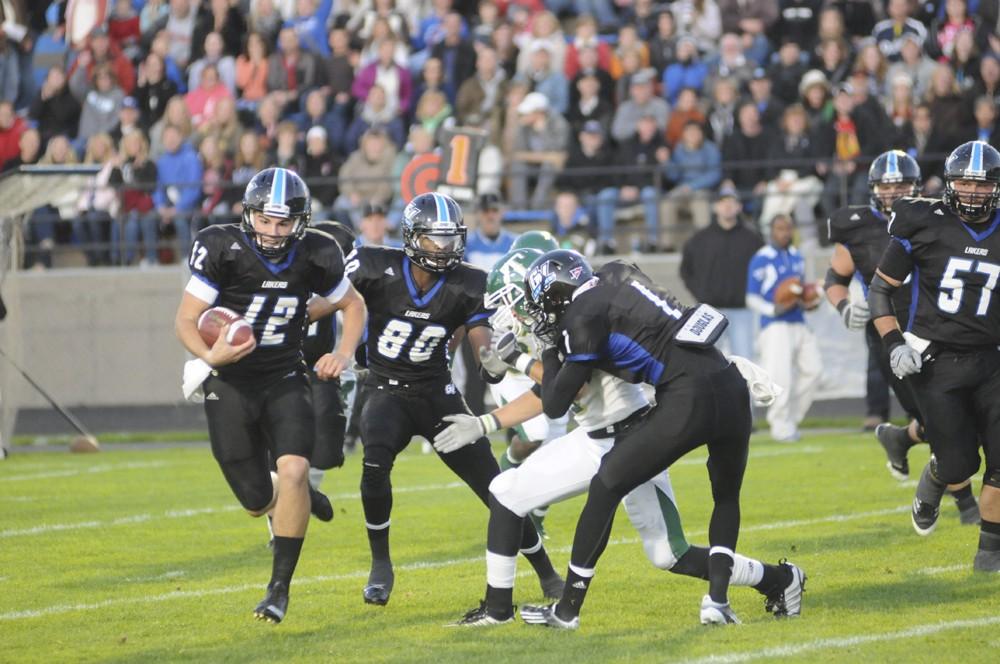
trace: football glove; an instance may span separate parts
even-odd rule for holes
[[[839,309],[844,325],[851,330],[855,330],[864,329],[870,318],[870,312],[869,307],[866,301],[854,302],[845,299],[843,305]]]
[[[922,367],[922,359],[920,353],[906,343],[893,346],[890,350],[890,366],[894,374],[900,379],[918,373]]]
[[[466,414],[444,415],[443,420],[450,423],[446,428],[434,437],[433,446],[439,453],[446,454],[457,450],[474,442],[484,436],[499,430],[499,419],[494,415],[490,413],[479,417]]]
[[[507,364],[503,361],[497,351],[491,347],[481,347],[479,350],[479,357],[482,369],[493,377],[497,379],[496,383],[505,376],[509,368]]]
[[[498,337],[494,334],[493,345],[498,355],[504,362],[510,366],[514,366],[518,357],[522,354],[517,342],[516,335],[512,332],[506,332]]]

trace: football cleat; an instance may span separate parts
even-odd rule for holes
[[[564,580],[557,572],[551,576],[539,580],[544,597],[554,599],[561,599],[565,584]]]
[[[481,601],[479,607],[473,609],[469,611],[459,620],[454,623],[449,624],[450,627],[484,627],[512,623],[514,620],[513,610],[509,616],[502,618],[498,618],[490,615],[487,609],[485,601]]]
[[[288,591],[288,586],[281,582],[274,582],[268,585],[265,597],[256,607],[254,611],[254,615],[257,619],[276,624],[281,622],[286,614],[289,600]]]
[[[562,619],[557,616],[555,610],[558,602],[554,602],[550,605],[538,606],[526,605],[521,608],[520,613],[523,621],[528,624],[542,625],[559,629],[574,630],[579,629],[580,622],[579,615],[568,621]]]
[[[326,495],[310,486],[309,488],[310,500],[310,512],[320,520],[324,522],[330,522],[334,517],[334,511],[331,503],[329,499]]]
[[[928,536],[935,530],[939,514],[939,510],[937,506],[922,501],[915,497],[913,501],[911,512],[911,520],[914,528],[918,535],[923,536]]]
[[[765,610],[777,617],[790,617],[800,615],[801,611],[802,595],[805,590],[805,584],[807,577],[803,570],[793,563],[789,563],[787,559],[783,559],[777,564],[789,573],[789,583],[783,588],[765,597]]]
[[[1000,551],[985,551],[981,549],[978,550],[974,559],[974,571],[979,572],[1000,572]]]
[[[731,608],[728,602],[723,604],[714,602],[709,595],[705,595],[702,600],[700,611],[700,622],[705,625],[741,624],[741,622]]]
[[[365,603],[383,606],[387,604],[393,588],[394,580],[394,575],[391,563],[374,563],[369,576],[368,582],[363,591],[363,595]]]
[[[882,423],[876,427],[875,432],[877,439],[885,451],[888,460],[886,466],[892,476],[899,481],[906,481],[909,476],[909,468],[907,454],[910,444],[909,433],[907,427],[900,427],[887,423]]]

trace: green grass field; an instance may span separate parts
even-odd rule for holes
[[[328,525],[313,520],[293,587],[288,619],[276,627],[250,618],[271,570],[265,524],[242,514],[205,446],[127,451],[107,449],[98,455],[19,454],[0,465],[0,662],[172,661],[442,662],[738,662],[759,660],[905,662],[977,661],[1000,648],[1000,576],[974,575],[970,569],[979,531],[959,524],[953,502],[946,497],[938,530],[929,539],[916,536],[907,515],[914,482],[899,484],[885,472],[883,453],[870,435],[815,434],[792,446],[755,437],[743,495],[742,553],[772,562],[786,556],[809,573],[802,617],[779,621],[764,612],[762,598],[750,588],[732,588],[731,600],[744,625],[709,629],[698,624],[698,606],[706,584],[651,568],[622,510],[583,613],[580,632],[562,633],[517,623],[486,630],[463,630],[444,627],[478,602],[485,586],[484,549],[487,512],[434,455],[422,456],[416,444],[400,457],[394,472],[393,550],[397,585],[387,608],[365,606],[360,599],[369,559],[359,496],[360,457],[350,456],[346,467],[328,474],[323,488],[335,499],[337,517]],[[694,453],[671,470],[689,541],[703,544],[711,505],[703,454]],[[581,498],[551,509],[548,546],[559,569],[564,570]],[[541,600],[535,578],[522,572],[514,595],[517,603]],[[914,478],[927,457],[926,447],[910,453]]]

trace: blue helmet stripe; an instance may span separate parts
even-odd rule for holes
[[[894,151],[889,151],[886,168],[886,175],[900,175],[900,171],[898,161],[898,154]]]
[[[272,183],[268,205],[285,205],[286,173],[285,169],[276,167]]]
[[[971,153],[969,170],[975,173],[979,173],[983,171],[983,144],[978,141],[972,142],[972,151]]]
[[[438,220],[443,221],[449,221],[450,218],[446,202],[441,194],[434,193],[432,195],[434,199],[436,207]]]

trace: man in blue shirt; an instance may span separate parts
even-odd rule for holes
[[[511,250],[512,245],[518,236],[502,228],[503,202],[497,193],[487,192],[480,195],[478,200],[475,230],[471,231],[468,235],[464,260],[487,271],[491,270],[494,264]]]
[[[805,283],[804,260],[792,243],[794,224],[788,215],[777,215],[771,222],[770,243],[758,250],[749,264],[746,302],[748,307],[760,315],[760,334],[758,338],[761,364],[775,382],[784,388],[769,408],[767,416],[772,438],[780,442],[794,442],[800,439],[798,427],[810,406],[821,374],[821,358],[815,338],[805,323],[802,298],[798,298],[790,305],[783,306],[775,302],[775,295],[780,284],[790,278],[798,278],[800,285]]]

